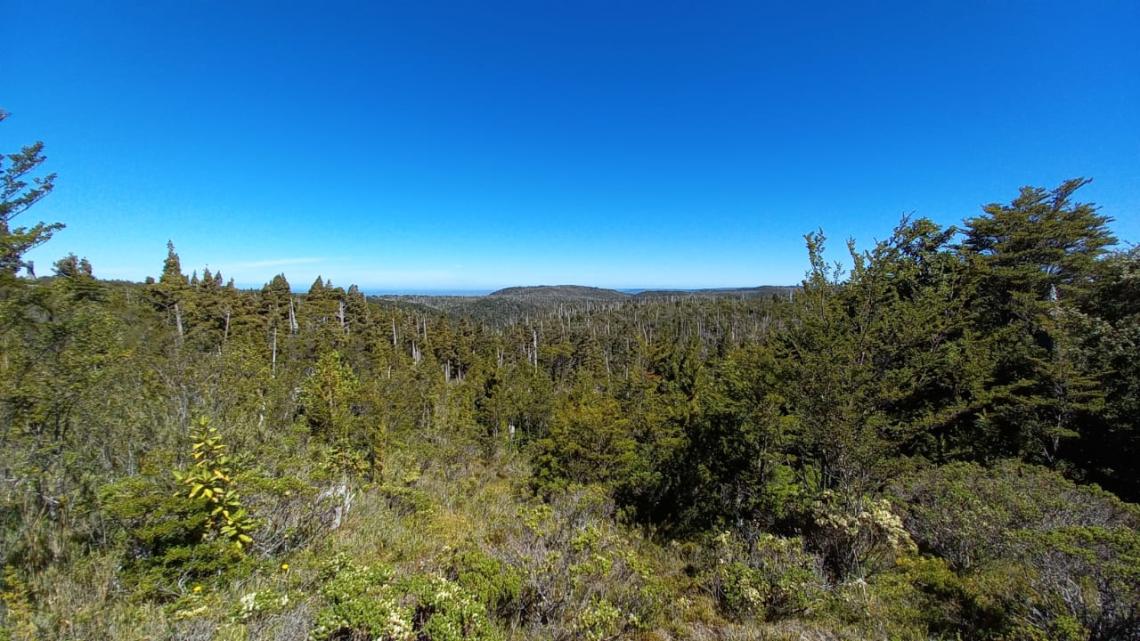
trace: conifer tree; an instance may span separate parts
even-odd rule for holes
[[[1111,219],[1100,214],[1093,205],[1074,201],[1073,194],[1090,180],[1071,179],[1052,190],[1025,187],[1009,205],[991,204],[984,207],[984,215],[966,220],[966,238],[960,248],[976,281],[973,305],[976,329],[981,337],[979,346],[991,362],[990,400],[982,422],[992,441],[1007,449],[992,454],[1007,455],[1020,454],[1045,463],[1056,463],[1063,441],[1076,436],[1075,421],[1083,415],[1095,412],[1102,401],[1094,373],[1084,368],[1074,348],[1080,340],[1071,334],[1076,325],[1066,321],[1094,296],[1099,260],[1116,241],[1107,226]]]
[[[167,242],[167,255],[164,260],[162,272],[158,280],[150,288],[157,307],[168,314],[175,329],[177,338],[180,342],[186,334],[186,327],[187,311],[186,306],[190,282],[182,272],[180,258],[172,241]]]
[[[60,223],[37,223],[29,227],[14,227],[14,220],[52,191],[56,175],[31,176],[46,159],[42,154],[43,142],[37,142],[22,148],[19,152],[0,156],[0,278],[8,279],[16,275],[21,268],[32,268],[23,258],[26,252],[48,241],[54,233],[65,227]],[[7,113],[0,109],[0,123],[8,117]]]
[[[1095,206],[1072,200],[1076,191],[1089,183],[1089,179],[1069,179],[1053,190],[1027,187],[1009,204],[992,203],[984,207],[984,214],[966,221],[966,237],[961,247],[963,253],[972,263],[982,283],[981,291],[993,324],[1004,324],[1014,320],[1031,320],[1040,314],[1046,301],[1060,299],[1067,302],[1083,300],[1092,288],[1099,260],[1116,241],[1107,226],[1112,219],[1100,214]]]

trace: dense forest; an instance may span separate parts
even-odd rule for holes
[[[450,641],[460,639],[871,639],[1132,640],[1140,638],[1140,358],[1140,252],[1116,241],[1101,210],[1080,200],[1081,179],[1052,188],[1027,188],[947,229],[927,219],[906,219],[867,251],[850,244],[849,269],[825,261],[823,233],[806,235],[810,271],[796,288],[633,296],[586,289],[510,290],[485,298],[373,297],[317,278],[304,292],[281,275],[257,290],[239,289],[221,273],[184,267],[172,243],[145,284],[99,280],[98,266],[72,254],[37,276],[25,256],[63,226],[22,221],[54,185],[38,143],[3,157],[0,219],[0,639],[265,639]]]

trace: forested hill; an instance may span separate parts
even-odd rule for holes
[[[628,295],[617,290],[575,285],[559,285],[555,286],[528,286],[510,287],[498,290],[488,294],[489,297],[508,298],[514,298],[539,301],[546,300],[555,301],[559,300],[576,301],[611,301],[628,299]]]
[[[689,297],[712,298],[724,297],[745,298],[786,296],[797,288],[793,286],[764,286],[745,288],[664,289],[647,289],[631,293],[610,289],[573,285],[560,285],[558,286],[541,286],[511,287],[498,290],[487,295],[490,297],[511,298],[534,301],[620,301],[632,299],[685,298]]]
[[[38,166],[38,148],[28,148],[8,170],[0,250],[0,639],[419,641],[810,639],[1134,640],[1140,638],[1140,386],[1140,248],[1118,249],[1106,216],[1076,198],[1080,180],[1051,189],[1024,189],[1010,202],[988,206],[958,229],[907,219],[840,274],[823,259],[823,235],[806,237],[810,270],[801,286],[759,296],[666,294],[563,301],[575,288],[501,294],[477,298],[377,299],[318,280],[302,295],[280,274],[260,289],[243,291],[208,269],[186,273],[173,243],[154,261],[158,278],[132,285],[97,280],[98,266],[72,254],[56,261],[51,278],[29,278],[24,251],[49,240],[56,225],[17,228],[8,223],[46,193],[18,179]]]
[[[758,298],[787,297],[799,288],[797,286],[757,286],[759,287],[736,288],[717,288],[670,290],[645,290],[634,294],[635,299],[657,299],[666,298],[675,300],[682,298]]]
[[[482,296],[389,295],[372,297],[372,300],[441,311],[457,318],[466,318],[496,326],[505,326],[548,315],[568,317],[602,311],[612,311],[653,303],[675,303],[717,300],[735,301],[787,298],[799,288],[786,286],[763,286],[751,288],[734,288],[679,290],[646,290],[630,293],[609,289],[572,285],[526,286],[504,288]]]

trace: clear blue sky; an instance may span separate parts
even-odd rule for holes
[[[306,287],[317,274],[372,289],[487,288],[513,284],[574,283],[621,287],[728,286],[799,282],[806,266],[802,234],[822,226],[837,257],[849,235],[864,245],[885,235],[906,211],[955,224],[986,202],[1010,200],[1022,184],[1049,186],[1079,174],[1095,178],[1082,197],[1101,204],[1121,239],[1140,239],[1140,2],[841,2],[829,3],[529,2],[272,3],[161,1],[142,2],[8,3],[0,29],[1,106],[13,114],[0,128],[0,150],[43,139],[59,189],[26,216],[66,222],[68,228],[33,256],[42,269],[67,251],[90,257],[100,277],[140,279],[159,273],[167,239],[174,239],[187,271],[207,265],[252,286],[283,270],[295,286]]]

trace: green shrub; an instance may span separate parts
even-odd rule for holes
[[[233,618],[243,621],[254,619],[281,612],[289,607],[298,600],[297,595],[290,595],[289,593],[269,588],[244,593],[240,598],[233,614]]]
[[[422,641],[490,640],[495,638],[487,620],[486,608],[474,595],[454,582],[439,576],[414,575],[397,580],[392,587],[413,610],[412,624],[413,638]]]
[[[956,463],[924,470],[899,479],[893,486],[893,492],[904,514],[904,525],[921,548],[946,559],[955,569],[966,570],[979,563],[1000,558],[1008,554],[1014,533],[1022,530],[1039,532],[1069,526],[1140,527],[1140,514],[1136,508],[1093,486],[1079,486],[1049,469],[1011,461],[988,468],[974,463]]]
[[[523,576],[517,569],[476,549],[466,549],[452,554],[449,570],[449,577],[474,595],[489,611],[508,617],[511,611],[517,609],[523,583]]]
[[[660,582],[637,551],[632,537],[613,522],[613,501],[602,488],[592,487],[557,496],[552,503],[520,508],[517,524],[492,551],[506,566],[514,568],[523,578],[515,620],[536,636],[572,638],[583,634],[618,635],[648,628],[660,619],[664,604]],[[606,616],[611,605],[620,615],[615,619]]]
[[[825,490],[812,508],[813,525],[808,534],[808,541],[811,548],[819,553],[831,577],[838,581],[853,578],[864,578],[892,566],[895,559],[915,549],[915,544],[887,500],[863,496],[850,496]]]
[[[716,592],[723,611],[734,619],[766,618],[765,604],[768,597],[768,586],[760,572],[744,563],[738,561],[725,564],[719,567],[716,576]]]
[[[243,500],[248,510],[259,515],[258,526],[253,533],[254,547],[263,554],[280,555],[301,548],[327,534],[334,520],[336,505],[344,498],[335,494],[320,494],[318,489],[295,477],[272,477],[257,473],[246,473],[239,478],[243,488]]]
[[[959,620],[963,630],[975,635],[1017,639],[1111,639],[1140,638],[1140,539],[1136,529],[1140,519],[1138,509],[1093,486],[1079,486],[1047,468],[1009,461],[989,467],[963,462],[924,470],[897,480],[892,491],[906,511],[905,524],[922,549],[938,554],[958,573],[957,594],[945,594],[909,577],[911,583],[937,597],[914,603],[916,608],[928,614],[959,606],[959,611],[943,619]]]
[[[590,641],[600,641],[613,638],[623,630],[623,616],[620,610],[604,598],[595,598],[590,604],[578,612],[575,618],[574,631],[575,636]]]
[[[387,500],[389,507],[399,515],[404,516],[428,513],[434,508],[434,501],[430,495],[423,491],[416,488],[390,484],[384,484],[379,487],[380,494]]]
[[[880,573],[867,582],[857,581],[841,586],[831,601],[832,613],[842,620],[868,630],[889,631],[889,635],[922,638],[954,638],[957,633],[970,632],[979,637],[984,637],[985,628],[968,626],[977,609],[969,588],[949,567],[944,560],[932,557],[902,556],[892,570]]]
[[[725,532],[713,538],[709,545],[712,558],[705,563],[711,568],[711,573],[705,580],[706,585],[717,599],[723,612],[734,619],[755,619],[773,620],[809,614],[824,595],[824,580],[818,560],[804,549],[802,540],[798,538],[785,538],[762,534],[749,545],[733,534]]]
[[[0,641],[22,641],[26,639],[34,639],[37,635],[37,629],[33,621],[33,610],[27,585],[12,566],[5,566],[3,576],[3,580],[0,584],[0,635]]]
[[[1140,533],[1131,528],[1068,527],[1046,532],[1024,531],[1016,535],[1013,545],[1014,554],[1027,570],[1029,589],[1025,592],[1022,607],[1013,612],[1019,629],[1042,633],[1053,639],[1088,639],[1093,641],[1140,638]]]
[[[210,505],[203,499],[189,499],[184,495],[173,492],[173,485],[163,480],[138,476],[128,478],[102,487],[100,496],[103,509],[120,527],[125,550],[125,577],[141,595],[160,598],[175,596],[183,592],[189,583],[220,580],[250,565],[241,550],[224,539],[210,539]]]
[[[417,575],[395,579],[390,568],[383,566],[361,566],[337,558],[323,573],[328,578],[319,591],[325,606],[319,610],[310,638],[319,641],[344,638],[393,641],[448,641],[493,639],[494,635],[488,623],[485,608],[475,596],[457,584],[442,577]]]
[[[317,614],[315,626],[310,636],[314,641],[357,635],[366,638],[403,638],[411,633],[411,609],[400,604],[388,587],[393,573],[387,566],[359,566],[338,557],[327,565],[321,576],[326,579],[320,588],[320,594],[326,604]]]
[[[183,472],[175,471],[173,476],[183,488],[186,500],[194,502],[205,502],[207,510],[207,528],[214,534],[229,541],[241,550],[254,541],[250,535],[254,527],[254,521],[247,513],[234,486],[230,457],[225,452],[226,448],[217,429],[209,424],[209,420],[202,416],[191,431],[193,466]]]

